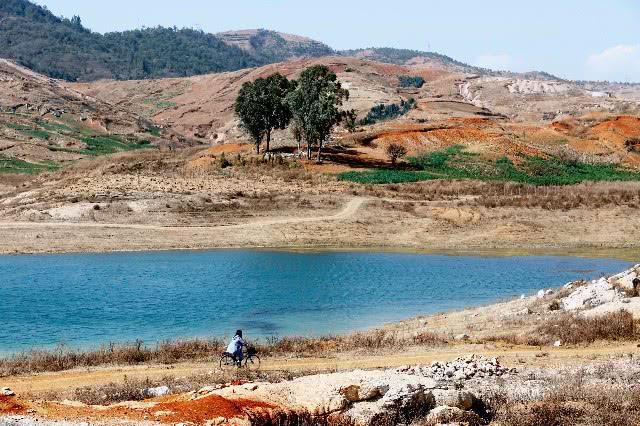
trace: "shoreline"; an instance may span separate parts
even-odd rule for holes
[[[60,250],[17,250],[10,252],[0,252],[0,257],[52,255],[89,255],[135,253],[208,252],[231,251],[285,252],[296,253],[383,253],[414,254],[440,256],[489,257],[540,257],[549,256],[558,257],[607,258],[632,261],[640,261],[640,245],[636,247],[623,247],[563,246],[543,247],[538,246],[524,247],[463,248],[419,248],[408,246],[387,246],[373,245],[361,246],[335,245],[267,246],[248,246],[239,245],[217,246],[213,245],[209,247],[188,247],[160,248],[148,247],[137,249],[118,248],[108,249]]]

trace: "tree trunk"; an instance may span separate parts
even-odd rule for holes
[[[307,142],[307,159],[310,160],[311,158],[311,143],[309,142]]]
[[[260,142],[257,142],[255,143],[257,155],[258,154],[260,153]]]
[[[317,162],[321,162],[321,154],[323,146],[323,141],[320,141],[319,144],[317,156]]]
[[[270,147],[271,131],[267,131],[266,138],[266,151],[267,153],[270,152]]]

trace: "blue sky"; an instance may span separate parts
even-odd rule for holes
[[[437,51],[467,63],[497,69],[507,69],[515,71],[542,70],[567,78],[578,79],[605,79],[619,81],[640,81],[640,0],[551,0],[522,1],[510,0],[456,1],[329,0],[308,2],[297,0],[184,0],[180,2],[165,0],[120,0],[98,1],[76,0],[36,0],[38,4],[46,5],[54,14],[66,16],[80,15],[85,26],[95,31],[104,32],[160,25],[198,28],[210,33],[234,29],[263,28],[308,36],[324,42],[337,49],[383,46]]]

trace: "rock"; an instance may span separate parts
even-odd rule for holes
[[[523,293],[520,297],[520,300],[522,300],[526,299],[526,297]]]
[[[15,392],[13,392],[10,388],[6,387],[0,390],[0,395],[3,396],[15,396]]]
[[[389,384],[383,383],[382,381],[374,380],[370,380],[362,383],[360,387],[360,397],[364,400],[369,400],[381,397],[385,395],[388,392],[390,388]]]
[[[624,298],[613,286],[606,278],[593,281],[586,285],[579,287],[567,297],[561,299],[562,307],[566,310],[570,310],[587,309]]]
[[[454,338],[454,340],[463,341],[469,340],[470,338],[470,336],[466,334],[463,333],[463,334],[456,335]]]
[[[168,395],[170,392],[170,388],[166,386],[159,386],[161,387],[150,388],[144,389],[143,393],[146,397],[153,398]]]
[[[560,347],[562,346],[562,342],[560,340],[556,340],[558,341],[555,341],[553,346],[556,347]]]
[[[363,400],[360,397],[360,386],[356,385],[350,385],[340,389],[339,392],[350,402],[359,402]]]
[[[544,298],[545,294],[545,290],[543,289],[541,290],[539,290],[537,294],[537,297],[541,299]]]
[[[464,410],[470,410],[472,407],[476,398],[471,392],[460,390],[448,390],[436,389],[432,391],[435,401],[435,406],[448,406],[458,408]]]
[[[455,407],[445,406],[439,406],[431,410],[426,419],[427,424],[435,424],[448,423],[460,418],[464,416],[465,412],[459,408]]]

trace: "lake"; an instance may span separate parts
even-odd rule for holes
[[[593,278],[627,269],[632,263],[624,260],[545,256],[523,257],[488,257],[356,252],[295,252],[230,250],[226,251],[0,256],[0,352],[5,354],[36,348],[50,348],[62,343],[72,347],[87,348],[110,342],[123,342],[141,339],[150,344],[165,339],[188,337],[230,336],[239,327],[250,338],[273,336],[334,334],[363,329],[414,316],[487,303],[564,284],[574,279]]]

